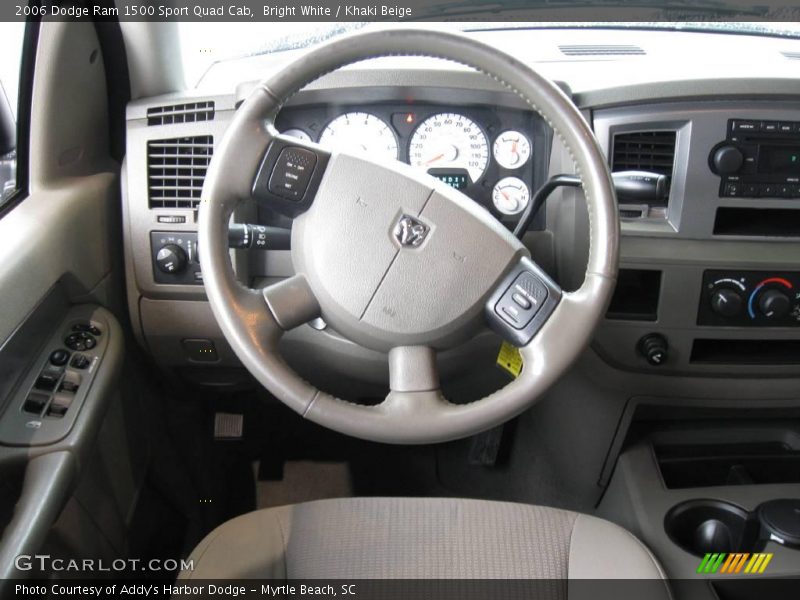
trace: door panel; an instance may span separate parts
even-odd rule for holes
[[[8,358],[0,369],[0,428],[18,426],[0,447],[0,478],[14,483],[1,500],[0,577],[24,576],[13,569],[13,555],[38,551],[65,506],[73,506],[73,493],[94,500],[96,510],[88,518],[99,532],[110,527],[103,514],[128,515],[141,474],[134,472],[123,435],[104,436],[101,432],[125,430],[118,379],[124,363],[125,334],[118,318],[124,305],[122,280],[119,165],[109,157],[109,124],[105,66],[101,47],[92,22],[44,22],[40,25],[30,99],[28,196],[0,218],[0,357]],[[52,417],[48,407],[33,416],[23,407],[40,369],[49,368],[51,351],[69,346],[64,341],[78,322],[103,323],[102,355],[80,373],[81,382],[66,413]],[[90,530],[67,518],[60,521],[76,531],[75,540]],[[60,381],[65,381],[70,369],[78,373],[70,360],[80,353],[73,349],[69,362],[61,367]],[[97,457],[114,455],[114,461],[100,469]],[[61,384],[46,397],[54,404]],[[18,427],[41,427],[25,435]],[[58,435],[44,436],[58,422]],[[118,531],[123,531],[125,520],[112,523]],[[59,533],[64,540],[71,534]]]

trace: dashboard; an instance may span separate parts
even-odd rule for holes
[[[560,84],[578,106],[592,128],[612,171],[645,170],[669,177],[668,196],[655,202],[620,203],[620,271],[617,291],[592,343],[594,353],[608,368],[633,373],[699,377],[792,376],[800,364],[800,212],[797,162],[800,152],[800,113],[796,81],[750,76],[719,81],[712,70],[694,82],[679,81],[677,72],[632,86],[631,75],[654,77],[641,56],[592,57],[537,63],[538,69],[566,75]],[[279,113],[275,124],[282,132],[387,160],[400,160],[455,186],[511,229],[537,189],[552,175],[575,172],[571,157],[546,123],[517,97],[483,75],[421,61],[407,64],[375,62],[333,73],[298,93]],[[225,368],[239,365],[219,331],[204,296],[200,258],[194,247],[189,267],[179,274],[162,272],[156,259],[164,245],[195,244],[197,209],[204,171],[242,101],[246,100],[257,76],[223,88],[145,98],[129,103],[125,193],[126,257],[129,281],[129,303],[142,343],[159,364],[192,371],[195,377],[209,377],[208,365]],[[585,270],[589,230],[582,192],[574,188],[554,191],[523,239],[535,260],[567,290],[578,288]],[[284,336],[304,374],[302,364],[378,384],[386,380],[385,358],[347,344],[321,322]],[[237,278],[249,286],[266,285],[294,274],[289,247],[257,250],[230,250]],[[253,202],[243,202],[234,215],[235,222],[290,228],[290,221]],[[453,373],[478,363],[493,366],[499,341],[488,337],[477,356],[468,350],[453,359]],[[162,164],[172,154],[192,153],[193,169],[185,180],[170,175],[173,166]],[[613,33],[656,53],[647,43],[658,34]],[[247,63],[232,76],[269,72],[266,62]],[[705,40],[684,34],[687,47],[700,47]],[[587,77],[601,71],[608,86]],[[333,376],[320,387],[329,388],[344,378]],[[195,111],[190,120],[179,115]]]
[[[529,111],[506,109],[496,106],[407,102],[349,105],[327,104],[282,110],[275,123],[282,132],[330,147],[367,155],[378,160],[399,160],[428,173],[461,191],[489,211],[499,220],[511,228],[515,224],[546,176],[552,133],[540,118]],[[541,217],[531,225],[539,230],[544,226]]]

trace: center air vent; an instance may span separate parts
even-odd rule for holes
[[[215,114],[215,103],[212,101],[207,101],[148,108],[147,112],[148,122],[148,126],[185,123],[214,120]]]
[[[612,170],[615,172],[633,170],[647,171],[665,175],[671,179],[673,169],[676,138],[676,131],[643,131],[637,132],[618,133],[613,137]]]
[[[199,204],[202,188],[213,151],[213,136],[197,136],[149,141],[147,147],[148,195],[150,208],[196,208]]]
[[[617,56],[640,55],[646,55],[645,51],[641,47],[634,45],[558,45],[559,49],[565,56]]]

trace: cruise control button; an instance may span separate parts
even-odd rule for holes
[[[317,159],[314,152],[298,147],[287,147],[282,150],[270,177],[268,188],[270,192],[288,200],[301,201],[306,193]]]

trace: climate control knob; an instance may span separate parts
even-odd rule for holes
[[[742,153],[736,146],[730,145],[723,145],[716,149],[713,154],[712,159],[713,165],[717,173],[721,175],[729,175],[737,173],[743,164],[744,157]]]
[[[712,293],[710,301],[711,307],[714,312],[719,315],[728,318],[734,317],[740,314],[743,308],[744,302],[742,295],[736,290],[729,288],[719,288]]]
[[[173,244],[167,244],[159,249],[156,256],[156,264],[159,270],[168,274],[176,274],[181,272],[187,267],[187,256],[185,250],[180,246]]]
[[[777,320],[786,317],[789,313],[791,309],[791,300],[789,296],[780,290],[774,289],[768,289],[761,294],[758,304],[760,310],[767,318]]]

